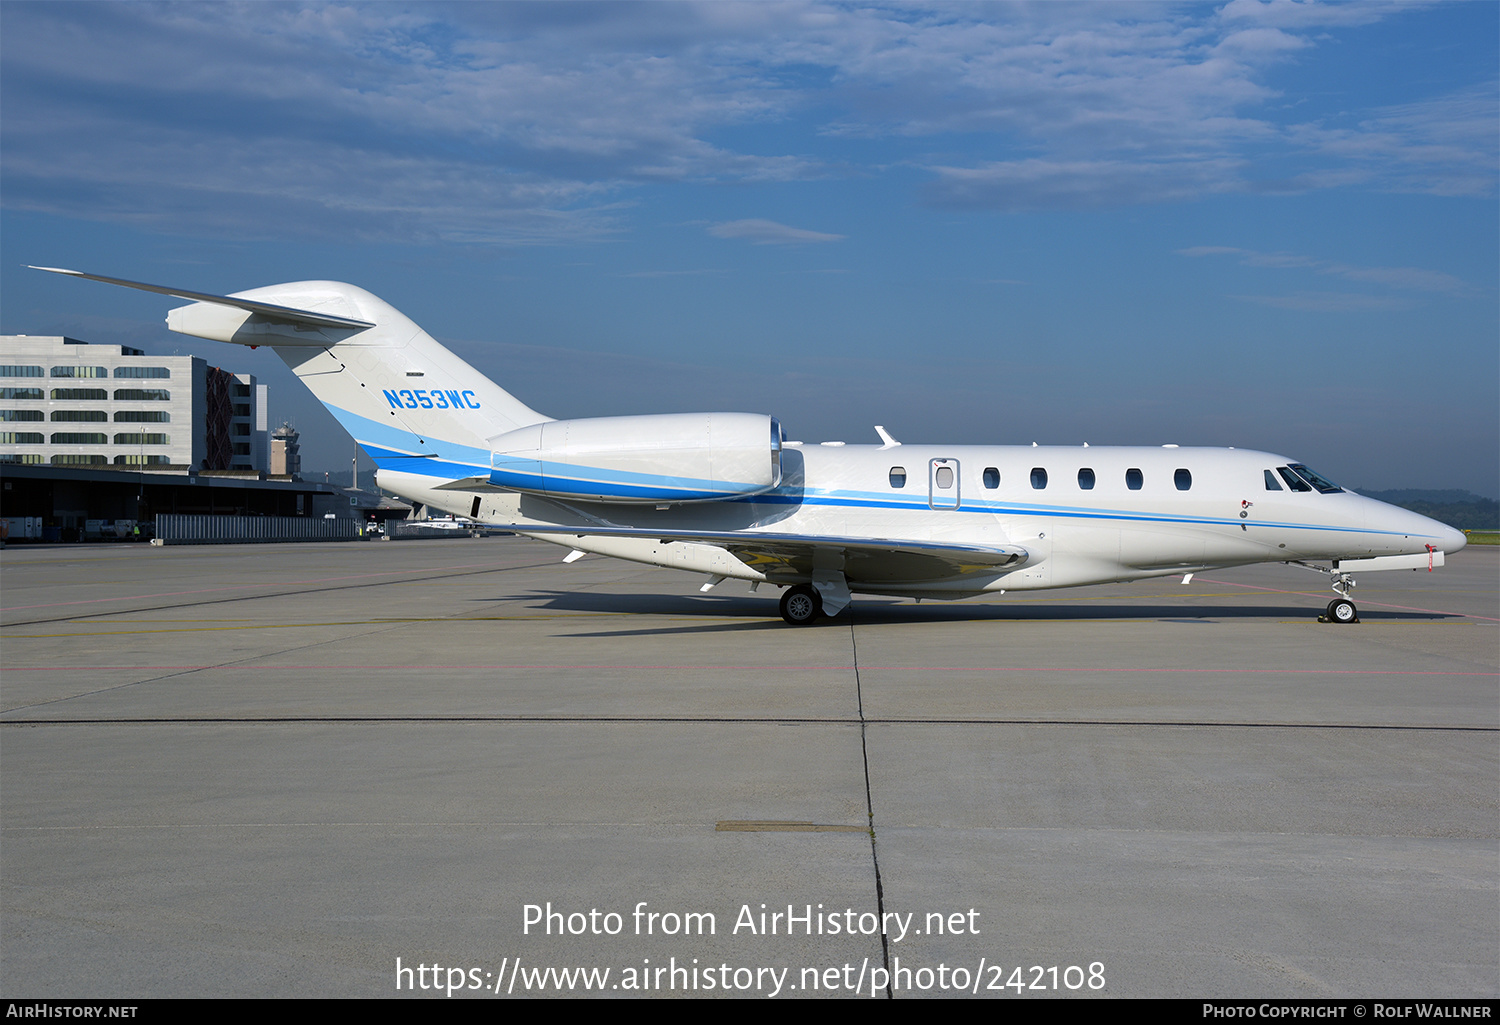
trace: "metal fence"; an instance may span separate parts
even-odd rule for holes
[[[341,518],[209,515],[157,514],[154,544],[216,544],[315,541],[352,541],[361,538],[361,521],[346,517]]]
[[[387,537],[393,540],[445,538],[450,539],[467,538],[480,535],[480,527],[476,524],[456,524],[448,522],[446,526],[439,525],[448,521],[405,521],[391,520],[386,523],[385,528]]]

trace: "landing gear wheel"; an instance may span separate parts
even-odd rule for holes
[[[1359,618],[1355,604],[1347,598],[1337,598],[1330,602],[1326,610],[1325,622],[1344,624],[1359,623]]]
[[[786,590],[780,600],[780,613],[785,622],[791,625],[806,625],[815,621],[822,614],[822,601],[816,590],[809,585],[797,585]]]

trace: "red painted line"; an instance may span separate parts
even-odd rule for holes
[[[200,589],[84,600],[26,606],[0,607],[0,612],[17,611],[107,602],[135,601],[161,597],[171,597],[195,594],[215,593],[258,588],[270,588],[303,584],[315,584],[384,576],[395,576],[418,573],[434,573],[457,569],[474,569],[476,564],[463,564],[455,566],[433,567],[402,571],[394,571],[267,583],[237,585],[225,587]],[[492,568],[502,568],[502,564],[497,564]]]
[[[1493,622],[1500,622],[1500,619],[1468,613],[1429,609],[1371,601],[1361,600],[1356,604],[1428,613],[1478,619]],[[1282,594],[1292,594],[1309,597],[1320,597],[1322,592],[1311,592],[1279,589],[1204,578],[1194,578],[1224,586],[1234,586]]]
[[[704,671],[749,670],[767,672],[801,670],[853,670],[851,665],[807,665],[785,666],[721,665],[412,665],[407,666],[349,665],[292,665],[238,664],[234,665],[21,667],[0,669],[1,672],[50,671],[97,671],[112,670],[133,671],[243,669],[258,672],[270,670],[306,671],[316,670],[401,671],[516,670],[535,671],[565,670],[666,671]],[[1337,669],[1281,668],[1126,668],[1003,666],[984,667],[861,665],[860,670],[906,670],[928,672],[1014,673],[1037,672],[1057,673],[1184,674],[1332,674],[1457,676],[1500,677],[1500,672],[1393,670],[1350,668]]]

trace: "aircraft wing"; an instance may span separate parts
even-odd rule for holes
[[[530,536],[561,540],[566,537],[623,537],[658,541],[663,544],[678,542],[705,544],[723,548],[748,565],[772,574],[779,567],[800,575],[811,573],[818,551],[841,554],[846,566],[862,579],[869,574],[857,571],[857,565],[868,560],[908,563],[900,577],[935,579],[1016,567],[1028,560],[1028,550],[1016,545],[982,545],[956,542],[748,531],[669,530],[585,525],[563,526],[516,524],[509,529]]]

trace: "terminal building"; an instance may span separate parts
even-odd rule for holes
[[[144,540],[159,529],[192,533],[220,541],[352,539],[364,535],[370,523],[407,517],[411,508],[378,494],[301,480],[300,435],[289,423],[268,432],[267,389],[251,376],[220,369],[195,356],[151,356],[129,346],[90,344],[65,336],[0,335],[0,541]]]
[[[269,454],[265,385],[257,385],[254,376],[226,371],[193,356],[155,356],[127,346],[92,344],[61,336],[0,335],[0,463],[97,468],[266,472]]]

